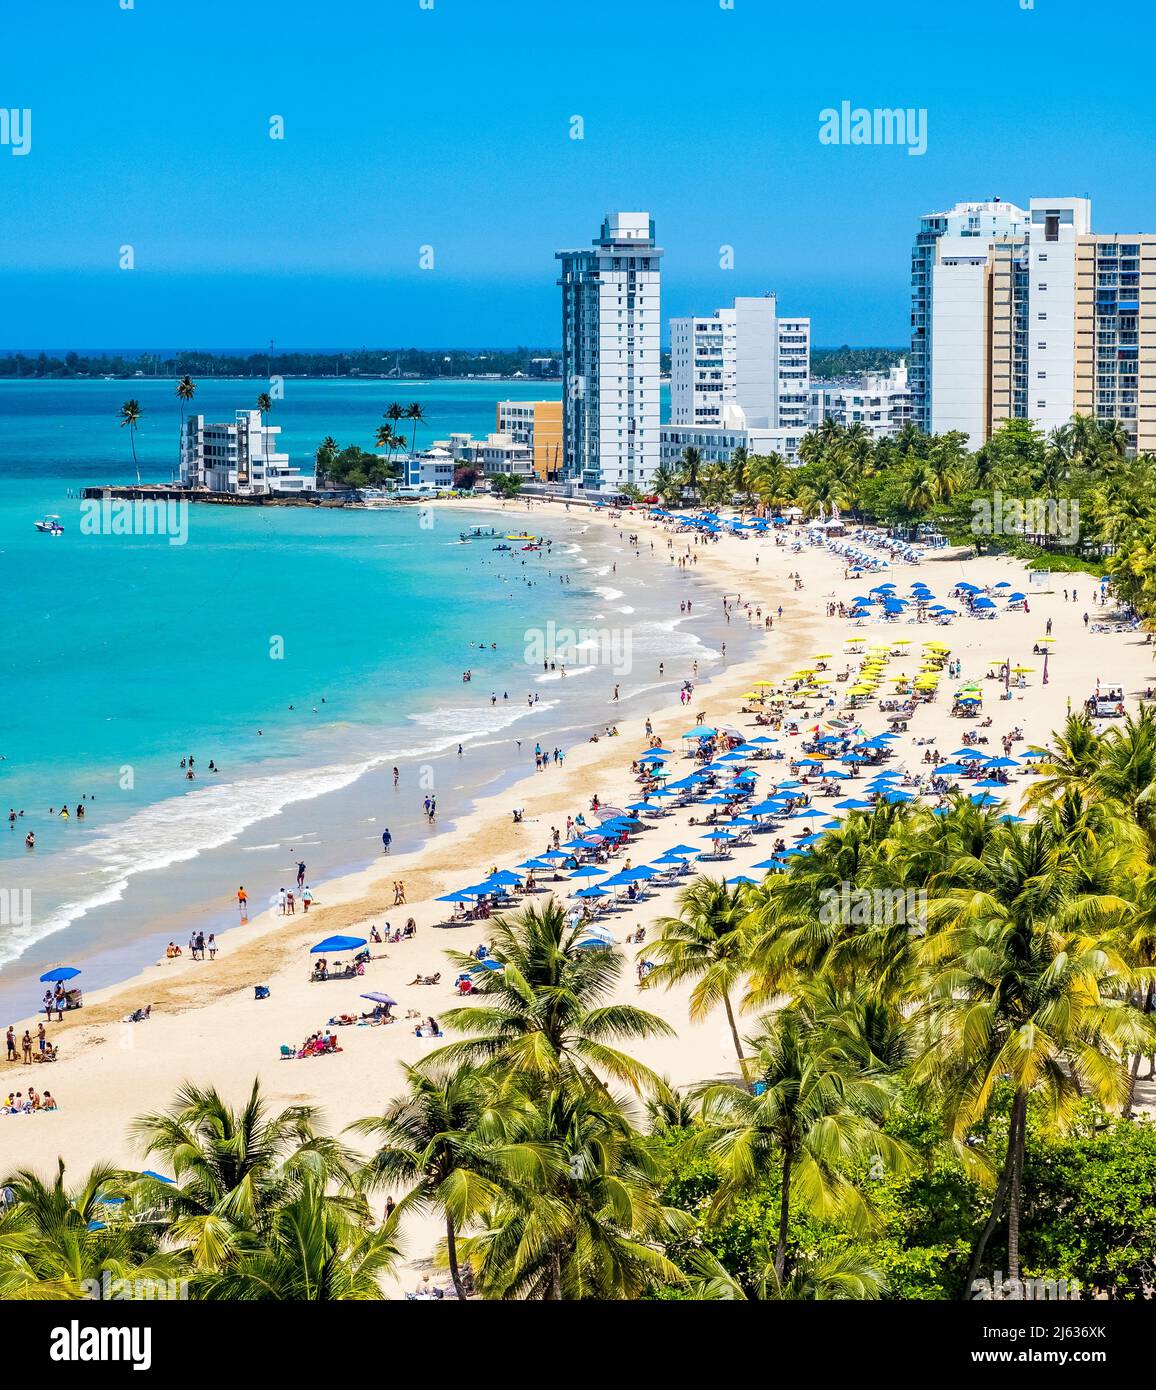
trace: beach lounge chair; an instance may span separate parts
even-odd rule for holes
[[[284,1044],[280,1046],[280,1060],[294,1059],[297,1054],[295,1049]]]

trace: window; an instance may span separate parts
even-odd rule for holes
[[[1043,311],[1040,311],[1037,316],[1040,321],[1043,321],[1047,319],[1047,313]]]
[[[1038,284],[1038,291],[1043,292],[1047,292],[1047,285],[1044,281]]]
[[[1050,242],[1058,242],[1059,238],[1059,224],[1060,220],[1058,214],[1048,214],[1045,218],[1045,241]]]

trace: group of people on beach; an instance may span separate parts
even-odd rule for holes
[[[37,1031],[35,1039],[30,1030],[26,1027],[18,1048],[14,1025],[9,1025],[6,1034],[6,1048],[7,1060],[11,1065],[20,1062],[28,1066],[35,1062],[54,1062],[57,1058],[57,1050],[47,1037],[45,1026],[42,1022],[37,1025]]]
[[[57,1111],[58,1105],[50,1091],[45,1090],[41,1096],[31,1085],[26,1095],[20,1091],[12,1092],[8,1094],[1,1110],[4,1115],[29,1114]]]

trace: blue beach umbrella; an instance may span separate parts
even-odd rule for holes
[[[984,792],[973,796],[969,799],[978,806],[985,807],[1001,804],[1001,799],[994,796],[987,792]]]
[[[358,949],[366,944],[365,938],[336,935],[324,940],[310,949],[312,954],[331,953]]]
[[[589,899],[608,896],[608,893],[603,888],[596,886],[590,886],[579,890],[574,896],[585,899]]]
[[[62,982],[76,977],[82,973],[80,969],[68,966],[60,966],[50,970],[39,977],[40,982]]]
[[[858,809],[871,809],[873,803],[854,798],[850,798],[835,804],[837,809],[845,810]]]
[[[441,902],[461,903],[466,902],[475,897],[479,896],[476,892],[464,890],[459,890],[439,897],[435,900]]]
[[[737,875],[724,881],[728,887],[732,887],[740,885],[755,885],[760,881],[746,875]]]
[[[599,877],[604,877],[609,872],[605,869],[591,865],[585,865],[571,872],[571,879]]]

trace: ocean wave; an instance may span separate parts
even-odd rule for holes
[[[235,841],[252,825],[275,816],[289,806],[342,790],[369,773],[403,759],[435,756],[486,734],[492,734],[533,712],[524,704],[519,708],[510,702],[491,709],[445,707],[409,716],[413,723],[441,736],[391,747],[359,760],[319,767],[247,776],[232,782],[214,784],[151,805],[98,833],[75,852],[89,870],[113,877],[113,881],[87,895],[59,906],[45,920],[9,926],[0,938],[0,966],[17,959],[38,942],[61,931],[89,913],[122,899],[132,877],[190,860]],[[245,847],[251,849],[279,848],[281,843],[300,846],[317,831],[310,830],[273,845]],[[535,710],[551,708],[554,702],[540,702]]]

